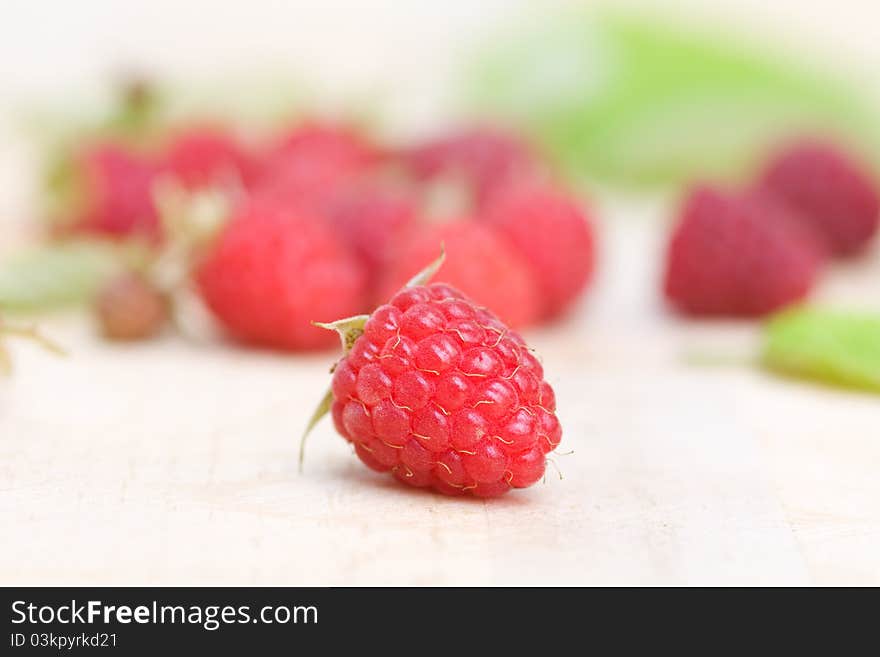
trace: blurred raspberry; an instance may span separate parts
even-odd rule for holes
[[[820,235],[834,255],[842,257],[860,253],[877,231],[880,209],[877,186],[866,167],[834,146],[815,141],[802,141],[782,150],[768,165],[760,183],[761,191],[774,195]]]
[[[588,285],[594,269],[595,249],[593,231],[586,214],[573,199],[558,191],[537,186],[515,186],[496,195],[484,216],[485,222],[510,242],[528,264],[539,287],[543,304],[543,317],[550,318],[560,315],[575,302]]]
[[[327,202],[330,196],[341,183],[360,175],[381,160],[382,154],[366,137],[349,127],[309,122],[301,125],[279,139],[270,147],[261,164],[259,179],[253,186],[254,195],[259,198],[279,201],[309,210],[320,208]]]
[[[210,126],[195,126],[177,134],[171,139],[164,157],[165,169],[185,186],[191,189],[212,186],[247,185],[253,178],[255,171],[255,164],[248,152],[231,133],[224,129]]]
[[[412,235],[401,248],[397,258],[391,263],[381,290],[381,298],[389,298],[440,251],[441,245],[445,245],[446,260],[436,275],[436,280],[455,286],[478,303],[490,308],[504,321],[515,328],[534,324],[541,314],[542,304],[538,287],[526,262],[493,230],[481,224],[465,219],[444,224],[432,225]]]
[[[244,342],[282,349],[303,350],[327,347],[335,342],[332,335],[311,325],[313,321],[356,314],[366,307],[365,291],[366,277],[360,265],[321,220],[291,210],[282,205],[265,202],[251,202],[237,211],[197,270],[196,279],[206,304],[229,332]]]
[[[309,121],[301,124],[280,138],[276,144],[274,156],[283,157],[317,159],[334,162],[341,168],[357,169],[371,166],[381,159],[380,149],[353,126]]]
[[[473,187],[472,191],[477,205],[482,205],[499,189],[516,181],[531,180],[539,175],[540,167],[534,154],[529,146],[515,137],[488,127],[472,127],[421,144],[405,154],[405,160],[418,179],[427,180],[450,177],[463,179]]]
[[[375,184],[346,185],[336,191],[326,205],[322,214],[328,219],[333,230],[340,239],[347,243],[369,272],[375,281],[392,261],[403,242],[417,224],[417,209],[415,203],[403,193],[396,193]]]
[[[766,199],[725,194],[709,187],[699,187],[690,193],[673,233],[667,252],[665,286],[666,297],[681,312],[698,315],[760,316],[802,299],[809,293],[820,271],[823,251],[813,235],[794,220],[785,210]]]
[[[110,143],[101,143],[84,148],[75,159],[73,172],[76,188],[74,201],[78,214],[72,226],[73,230],[93,233],[119,238],[138,236],[156,240],[160,232],[157,213],[152,199],[152,186],[158,170],[157,166],[148,158],[121,145]]]

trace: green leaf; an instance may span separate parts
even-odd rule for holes
[[[789,376],[822,382],[831,385],[880,393],[880,315],[815,309],[794,309],[775,316],[767,323],[762,358],[764,366],[773,371]]]
[[[36,247],[13,255],[0,263],[0,308],[4,311],[41,311],[89,301],[102,281],[119,266],[120,256],[118,250],[109,245],[81,242]]]
[[[466,94],[472,106],[510,120],[535,133],[573,174],[600,177],[610,182],[632,184],[668,183],[699,175],[736,175],[763,153],[772,140],[799,132],[826,131],[867,149],[880,143],[873,107],[857,88],[809,63],[808,58],[795,59],[761,46],[748,47],[716,33],[687,31],[655,19],[619,15],[575,12],[530,26],[489,47],[475,62],[468,77]]]

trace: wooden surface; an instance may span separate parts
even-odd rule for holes
[[[326,420],[311,438],[304,475],[296,473],[296,447],[305,419],[321,393],[332,356],[286,357],[176,338],[138,347],[110,347],[97,340],[83,317],[60,317],[46,321],[46,329],[72,350],[71,358],[59,361],[26,345],[15,346],[16,376],[0,383],[0,581],[4,584],[475,584],[880,584],[880,399],[773,379],[744,364],[706,368],[686,366],[681,354],[694,349],[746,360],[757,344],[755,328],[747,324],[684,324],[665,314],[654,293],[661,207],[605,207],[603,271],[589,300],[567,324],[529,335],[557,392],[565,439],[554,461],[565,477],[560,481],[550,468],[545,484],[489,501],[449,499],[408,489],[363,468]],[[822,298],[879,306],[880,267],[875,259],[833,273],[820,292]]]

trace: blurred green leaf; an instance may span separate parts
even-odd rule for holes
[[[7,258],[0,263],[0,311],[41,311],[89,301],[102,281],[120,265],[120,255],[117,249],[109,245],[82,242],[35,247]]]
[[[833,75],[818,72],[806,62],[744,46],[709,32],[697,33],[646,18],[576,12],[527,29],[489,48],[476,62],[468,78],[468,97],[479,109],[514,120],[537,134],[573,173],[601,177],[609,181],[630,184],[663,183],[696,176],[737,173],[765,150],[769,141],[801,131],[832,131],[861,145],[878,143],[874,108],[859,92]]]
[[[763,356],[763,364],[771,370],[787,375],[849,388],[880,392],[880,315],[811,309],[797,309],[782,313],[771,319],[766,328]]]

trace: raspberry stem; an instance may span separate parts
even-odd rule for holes
[[[66,350],[45,336],[34,326],[13,326],[0,322],[0,336],[7,335],[32,341],[46,350],[59,356],[67,356]],[[0,344],[0,373],[7,374],[11,371],[11,360],[7,350]]]

